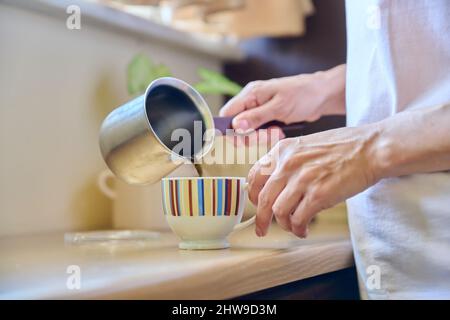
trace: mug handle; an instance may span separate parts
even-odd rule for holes
[[[113,173],[109,170],[104,170],[98,175],[97,182],[98,186],[102,193],[111,199],[115,199],[117,195],[116,191],[108,184],[108,180],[114,179],[115,177]]]
[[[238,231],[239,231],[246,228],[255,223],[256,215],[249,219],[234,226],[233,231],[233,232]],[[248,185],[247,181],[244,185],[244,190],[247,191]]]
[[[256,217],[257,216],[253,216],[253,217],[249,219],[234,226],[233,231],[233,232],[238,231],[239,231],[248,227],[253,224],[254,224]]]

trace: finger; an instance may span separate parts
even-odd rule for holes
[[[256,205],[258,204],[258,197],[260,192],[264,186],[266,182],[274,171],[276,167],[275,159],[272,158],[271,151],[256,162],[254,166],[250,170],[248,177],[249,188],[248,189],[248,195],[251,202]]]
[[[245,110],[249,109],[254,108],[264,103],[270,99],[273,95],[274,88],[269,81],[254,81],[247,84],[243,90],[236,96],[227,102],[224,107],[220,111],[220,116],[233,116]]]
[[[243,92],[241,92],[241,93],[231,99],[220,109],[219,114],[221,117],[233,116],[245,110],[256,102],[256,100],[252,97],[248,95]]]
[[[258,196],[258,202],[256,218],[255,225],[256,223],[256,234],[259,236],[265,236],[267,232],[273,217],[272,207],[278,196],[283,190],[285,186],[285,180],[279,178],[275,175],[272,175],[266,183],[261,191]]]
[[[312,201],[310,196],[305,195],[304,199],[300,202],[298,206],[294,212],[291,216],[290,220],[291,224],[291,232],[298,236],[302,238],[306,238],[308,234],[308,227],[313,217],[320,211],[320,207],[316,203],[315,201]]]
[[[242,130],[257,129],[264,124],[277,119],[278,115],[277,114],[279,110],[278,105],[278,100],[276,97],[257,107],[251,108],[241,112],[232,120],[233,128]]]
[[[248,197],[253,204],[256,205],[258,204],[258,196],[260,192],[264,186],[267,180],[269,179],[270,175],[265,175],[261,174],[261,169],[263,169],[261,163],[258,161],[250,170],[248,176]]]
[[[304,193],[304,189],[302,186],[295,183],[289,183],[280,194],[277,198],[272,207],[273,212],[278,224],[286,231],[291,231],[291,214],[293,214],[295,210],[298,206],[302,198]]]

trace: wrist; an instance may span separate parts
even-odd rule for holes
[[[448,124],[450,117],[450,105],[438,105],[438,106],[422,109],[401,112],[395,115],[371,125],[376,128],[379,136],[374,147],[374,171],[378,179],[403,176],[418,173],[434,172],[446,170],[450,169],[450,143],[447,138],[450,132]],[[428,129],[433,127],[433,131]]]
[[[321,115],[340,114],[345,114],[345,87],[346,69],[345,65],[340,65],[329,70],[315,73],[318,80],[317,83],[319,87],[318,89],[319,95],[323,98],[319,108]]]
[[[390,136],[383,122],[384,121],[379,122],[367,125],[372,133],[372,142],[367,157],[370,169],[376,182],[382,179],[393,176],[392,172],[396,170],[394,168],[398,160],[398,153],[394,151],[396,150],[395,141]]]

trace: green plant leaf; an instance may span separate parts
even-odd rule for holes
[[[162,77],[171,76],[171,73],[169,69],[166,65],[162,64],[155,65],[151,59],[146,55],[141,53],[136,55],[131,61],[128,65],[127,70],[127,85],[129,94],[134,95],[134,94],[143,93],[151,82],[156,79]]]
[[[168,66],[167,66],[163,64],[157,64],[159,65],[155,65],[153,71],[153,77],[152,81],[157,78],[164,77],[168,77],[172,76],[172,74]]]
[[[195,89],[202,94],[218,94],[234,96],[238,94],[242,89],[240,85],[232,81],[225,76],[218,72],[214,71],[205,68],[201,68],[197,71],[199,75],[202,80],[198,83],[194,85]]]
[[[147,55],[140,53],[133,57],[127,68],[127,85],[129,94],[134,95],[143,93],[152,81],[158,78],[172,76],[172,74],[168,66],[164,64],[155,64]],[[228,95],[233,96],[237,94],[241,91],[242,87],[238,84],[232,81],[220,73],[205,68],[201,68],[197,71],[202,81],[193,86],[202,94],[207,94]]]
[[[128,92],[132,95],[143,92],[148,84],[150,83],[151,71],[153,67],[153,63],[148,57],[143,54],[137,54],[131,61],[128,65],[127,72],[127,78]]]

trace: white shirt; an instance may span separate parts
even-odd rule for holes
[[[346,0],[348,40],[347,75],[347,125],[352,126],[379,121],[407,109],[420,109],[450,102],[450,0]],[[363,298],[417,299],[450,298],[450,171],[385,179],[372,187],[348,200],[349,220],[355,257],[360,283],[360,290]],[[416,130],[434,130],[429,127],[421,127]]]

